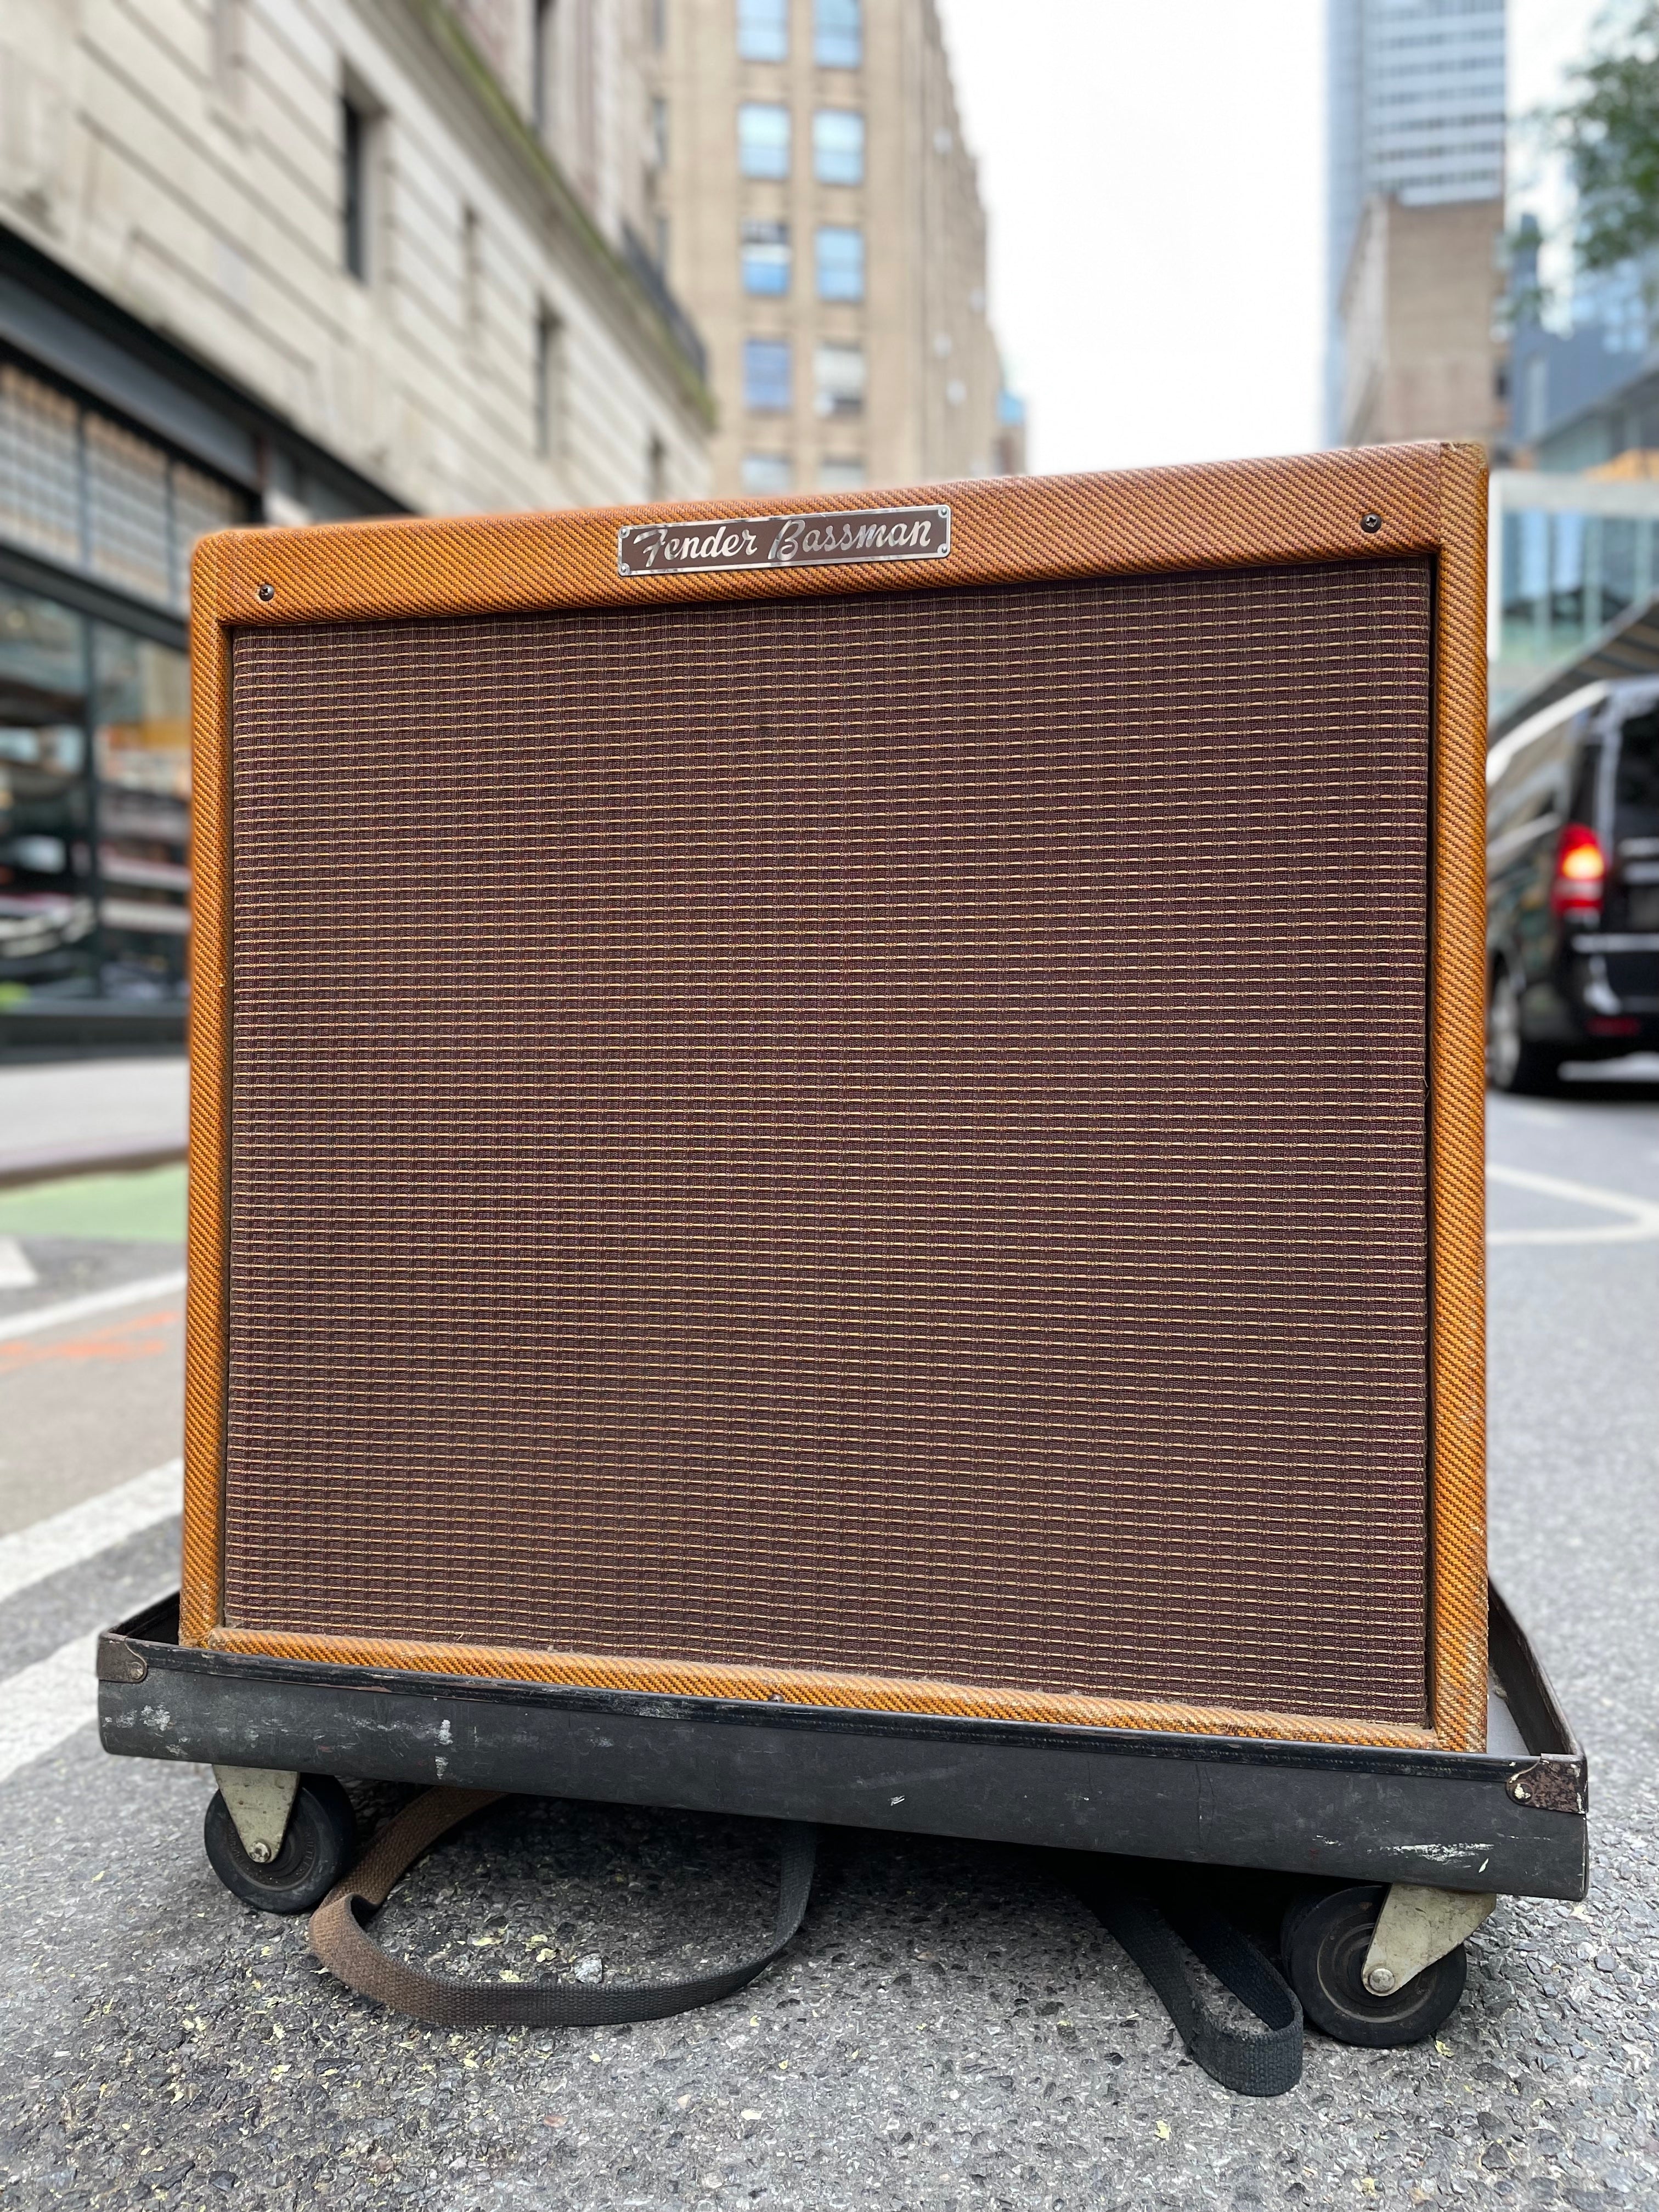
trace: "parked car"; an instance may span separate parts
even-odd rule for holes
[[[1532,717],[1493,745],[1488,758],[1488,1079],[1496,1089],[1532,1092],[1552,1086],[1564,1060],[1598,1060],[1659,1047],[1659,678],[1593,684]]]

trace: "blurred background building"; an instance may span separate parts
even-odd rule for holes
[[[713,411],[700,340],[664,285],[645,236],[651,222],[653,11],[644,0],[149,0],[140,9],[7,0],[0,31],[0,1028],[15,1043],[176,1037],[187,975],[189,787],[185,633],[190,547],[203,531],[231,524],[626,500],[704,491]]]
[[[1327,434],[1333,443],[1361,444],[1420,437],[1472,438],[1487,446],[1492,459],[1488,648],[1494,728],[1504,728],[1575,680],[1613,634],[1640,621],[1659,586],[1659,361],[1649,352],[1646,272],[1634,267],[1574,277],[1568,298],[1550,301],[1540,276],[1540,227],[1528,211],[1505,234],[1506,0],[1328,0]]]
[[[938,0],[198,0],[71,8],[62,0],[9,0],[0,15],[0,1038],[178,1036],[188,975],[189,780],[184,644],[190,550],[200,532],[229,524],[887,484],[1025,467],[1024,406],[1006,387],[986,298],[986,216],[953,89]],[[1493,456],[1491,635],[1493,714],[1505,723],[1588,668],[1659,665],[1659,356],[1655,259],[1561,276],[1569,215],[1535,216],[1522,178],[1505,224],[1507,0],[1328,0],[1325,433],[1334,442],[1473,436]]]
[[[654,240],[666,276],[705,336],[721,417],[712,445],[716,488],[773,495],[799,486],[843,489],[1016,471],[1024,466],[1024,409],[1005,389],[987,307],[985,220],[974,161],[964,144],[934,0],[660,0],[653,115]]]
[[[1509,276],[1510,448],[1522,465],[1593,465],[1644,440],[1626,431],[1640,428],[1613,418],[1626,411],[1622,401],[1610,418],[1600,404],[1638,376],[1649,348],[1649,272],[1633,262],[1604,273],[1575,270],[1566,300],[1548,300],[1540,267],[1543,235],[1535,214],[1522,213],[1512,229]],[[1659,422],[1655,422],[1648,444],[1659,444]],[[1590,418],[1588,437],[1579,428],[1580,417]]]
[[[1653,343],[1654,255],[1647,253],[1586,269],[1575,233],[1583,211],[1567,191],[1549,241],[1533,209],[1522,210],[1510,229],[1508,314],[1510,411],[1507,434],[1492,479],[1489,617],[1492,728],[1499,735],[1542,706],[1596,678],[1659,672],[1659,351]],[[1594,36],[1601,52],[1620,38],[1620,19],[1606,17]],[[1540,270],[1547,243],[1555,248],[1552,282]]]
[[[1328,442],[1355,445],[1427,435],[1495,439],[1505,422],[1498,315],[1503,290],[1506,104],[1504,0],[1328,0],[1328,222],[1326,416]]]

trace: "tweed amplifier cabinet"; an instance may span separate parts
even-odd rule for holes
[[[1475,449],[1425,445],[1218,467],[748,502],[234,533],[204,541],[195,570],[196,858],[185,1641],[241,1653],[811,1705],[1455,1749],[1482,1744],[1486,1705],[1482,1254],[1484,471]]]

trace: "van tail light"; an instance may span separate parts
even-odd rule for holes
[[[1600,919],[1607,873],[1607,859],[1600,841],[1593,830],[1582,824],[1569,823],[1561,831],[1557,848],[1551,905],[1556,915],[1576,921],[1595,921]]]

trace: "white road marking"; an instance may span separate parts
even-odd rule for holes
[[[186,1279],[183,1269],[121,1285],[0,1320],[0,1342],[44,1332],[68,1323],[127,1305],[159,1298],[184,1289]]]
[[[46,1658],[9,1678],[0,1688],[0,1782],[49,1752],[96,1717],[95,1649],[99,1632],[94,1631],[59,1648]]]
[[[0,1603],[33,1583],[81,1562],[181,1511],[182,1462],[175,1459],[29,1527],[0,1539]]]
[[[1487,1163],[1486,1175],[1495,1182],[1546,1196],[1625,1216],[1620,1221],[1588,1228],[1546,1228],[1488,1232],[1486,1242],[1492,1247],[1525,1245],[1566,1246],[1631,1243],[1659,1239],[1659,1203],[1561,1178]]]
[[[0,1236],[0,1290],[32,1287],[38,1280],[35,1269],[16,1238],[8,1236]]]

